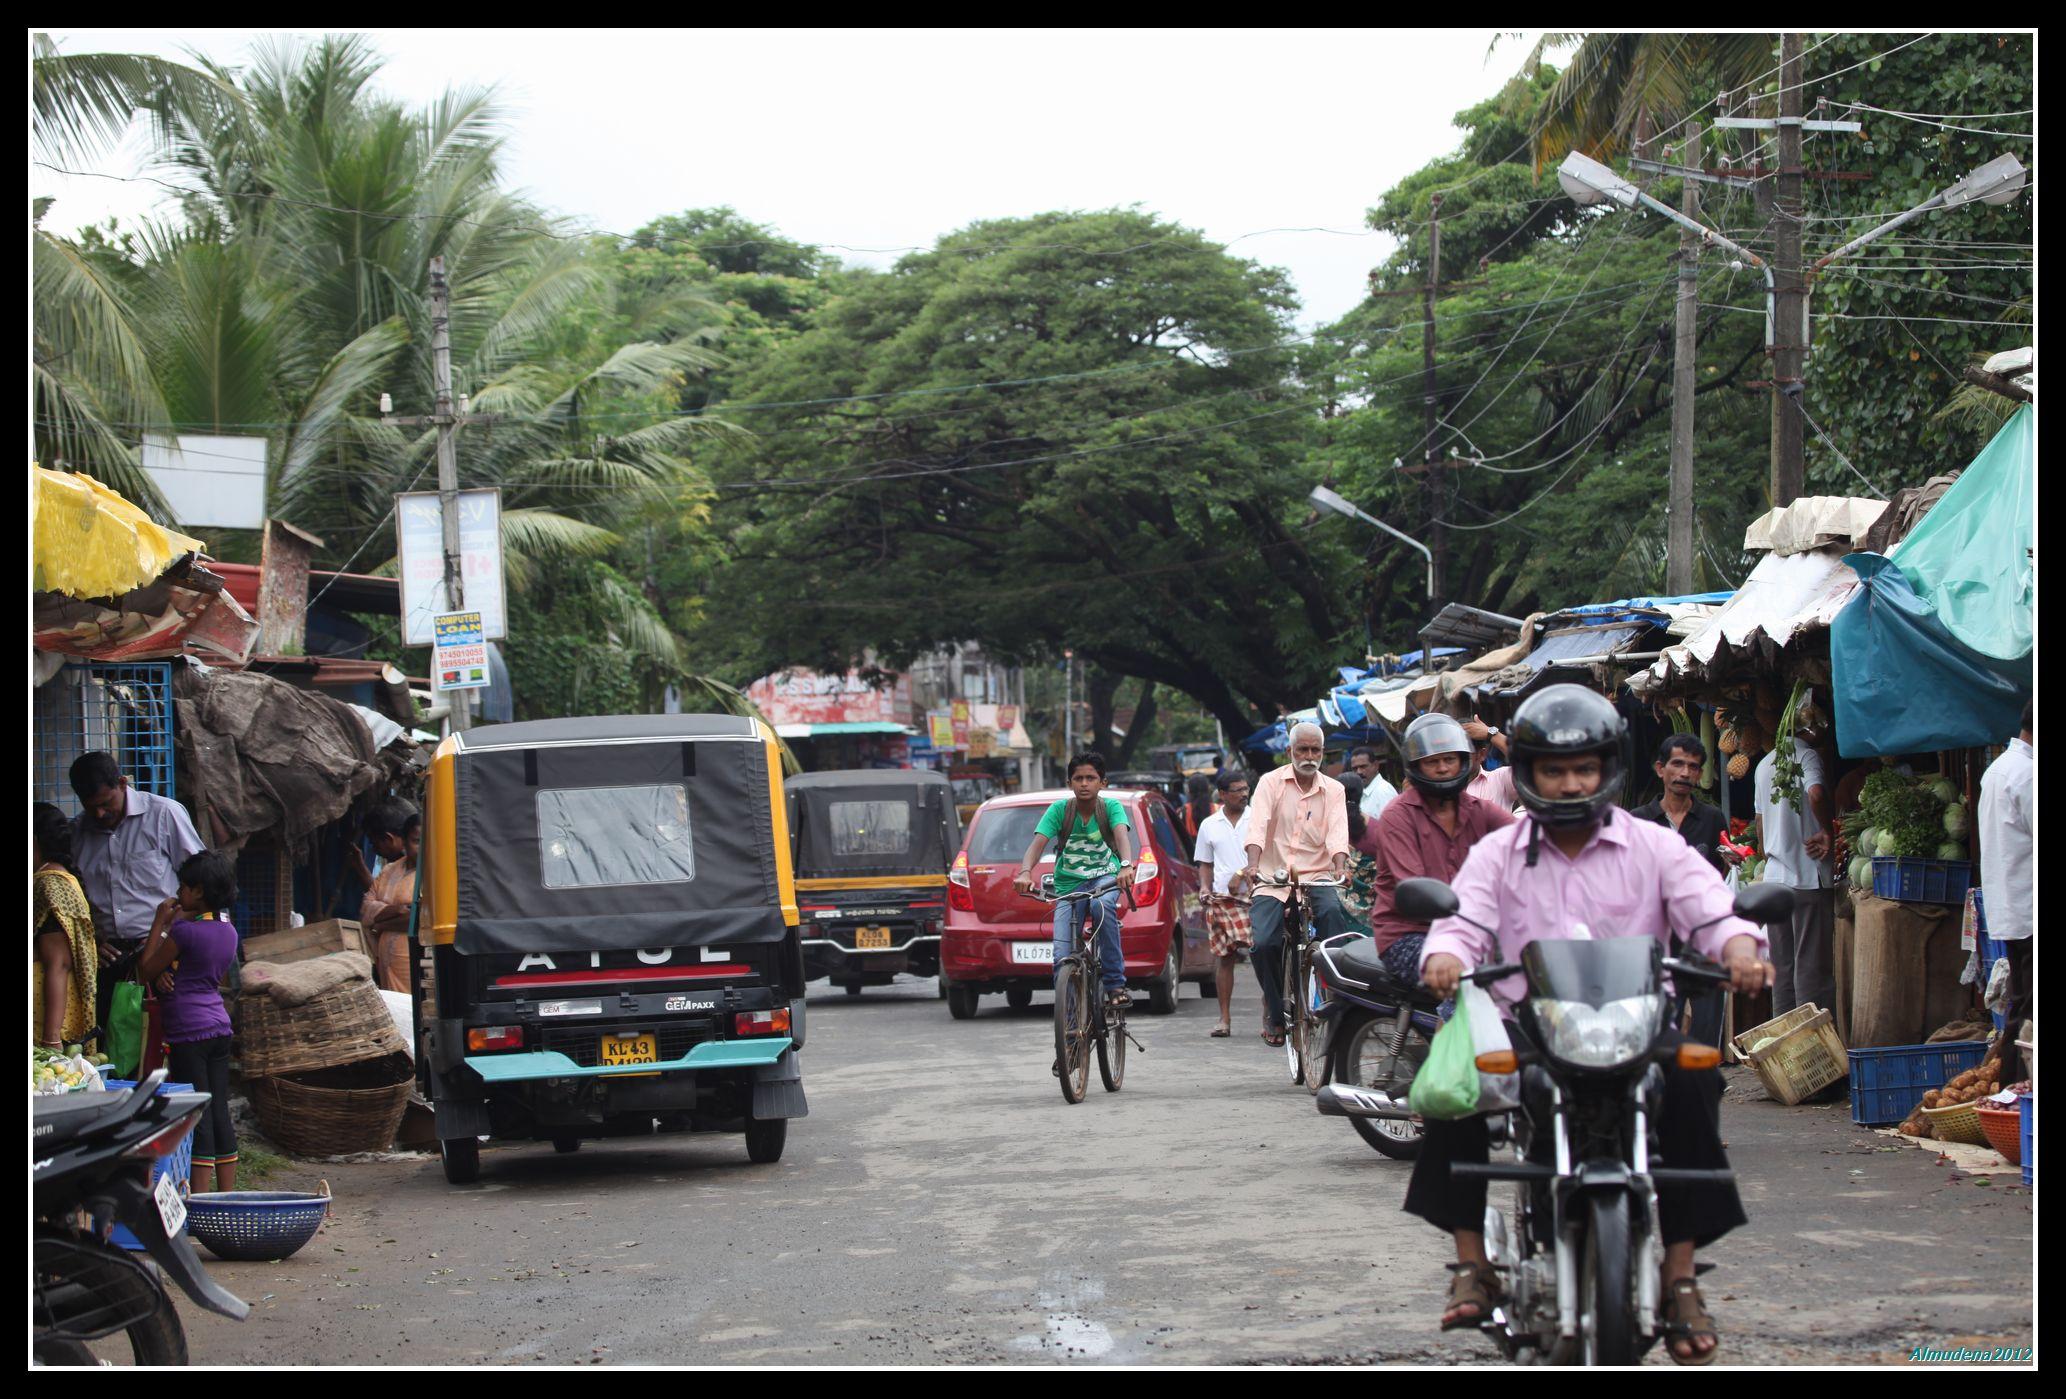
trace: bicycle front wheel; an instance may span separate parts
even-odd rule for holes
[[[1100,1076],[1107,1092],[1118,1092],[1123,1084],[1127,1043],[1123,1011],[1115,1012],[1108,1009],[1101,1016],[1101,1031],[1097,1038],[1097,1057]]]
[[[1281,983],[1283,990],[1282,1027],[1291,1083],[1302,1086],[1306,1075],[1303,1041],[1303,1018],[1298,1002],[1301,995],[1303,981],[1300,952],[1294,929],[1287,928],[1286,941],[1281,970]]]
[[[1055,1026],[1056,1070],[1065,1100],[1072,1104],[1082,1102],[1087,1090],[1092,1007],[1087,973],[1081,961],[1072,958],[1064,962],[1057,972],[1054,1004]]]

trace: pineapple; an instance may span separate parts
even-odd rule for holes
[[[1730,779],[1736,781],[1744,780],[1752,770],[1749,755],[1742,753],[1738,753],[1730,758],[1727,769]]]
[[[1720,751],[1725,754],[1734,755],[1740,751],[1741,741],[1738,729],[1732,727],[1722,729],[1717,740],[1717,745]]]

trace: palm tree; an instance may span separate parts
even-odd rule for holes
[[[1591,33],[1544,33],[1525,59],[1521,74],[1531,78],[1541,68],[1547,50],[1575,43],[1577,47],[1546,98],[1533,146],[1538,169],[1577,149],[1605,160],[1647,143],[1652,134],[1697,111],[1722,92],[1741,90],[1775,73],[1775,34]]]

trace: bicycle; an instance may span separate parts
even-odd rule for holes
[[[1312,972],[1312,911],[1303,891],[1309,887],[1338,887],[1338,880],[1325,876],[1303,881],[1282,868],[1269,878],[1256,880],[1254,888],[1288,889],[1288,894],[1280,969],[1285,1042],[1292,1083],[1318,1093],[1325,1066],[1310,1062],[1309,1048],[1318,1044],[1320,1031]]]
[[[1087,1094],[1089,1062],[1093,1043],[1103,1086],[1109,1092],[1119,1092],[1123,1083],[1127,1042],[1145,1050],[1126,1028],[1126,1007],[1122,1004],[1107,1006],[1102,991],[1102,970],[1098,947],[1096,912],[1089,901],[1111,891],[1114,886],[1102,879],[1064,896],[1053,893],[1053,874],[1043,875],[1039,892],[1028,891],[1027,897],[1049,904],[1083,903],[1085,916],[1077,928],[1076,949],[1056,963],[1054,989],[1056,1072],[1066,1102],[1079,1104]],[[1131,890],[1126,891],[1126,906],[1132,908]]]

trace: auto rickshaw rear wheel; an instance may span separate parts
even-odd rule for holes
[[[746,1142],[750,1161],[759,1164],[771,1164],[780,1161],[786,1142],[787,1119],[760,1120],[748,1119],[745,1129]]]
[[[552,1144],[557,1154],[570,1154],[579,1150],[582,1143],[580,1138],[566,1135],[553,1137]]]
[[[450,1184],[467,1184],[477,1182],[480,1173],[479,1144],[477,1137],[466,1136],[440,1140],[440,1154],[445,1176]]]
[[[862,984],[858,982],[843,983],[843,988],[846,994],[851,997],[858,997],[862,991]]]

